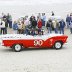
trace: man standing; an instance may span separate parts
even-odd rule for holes
[[[52,33],[52,24],[53,24],[51,19],[50,18],[47,22],[46,27],[48,29],[48,33]]]
[[[72,19],[70,22],[70,31],[72,35]]]
[[[45,26],[46,18],[45,13],[42,13],[42,26]]]
[[[55,15],[53,11],[51,13],[53,14],[50,16],[54,16]]]
[[[12,28],[12,16],[8,13],[7,17],[7,21],[9,25],[9,28]]]
[[[69,26],[71,18],[69,15],[69,13],[66,18],[67,28],[69,28]]]
[[[59,22],[60,26],[60,34],[64,34],[64,31],[65,23],[63,19]]]

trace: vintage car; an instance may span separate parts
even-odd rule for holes
[[[60,34],[52,34],[38,35],[33,36],[29,35],[27,35],[23,34],[25,35],[21,34],[5,34],[7,35],[2,35],[1,38],[1,45],[3,46],[12,48],[14,51],[18,52],[22,50],[24,48],[50,48],[61,49],[64,43],[68,42],[67,41],[68,36]]]

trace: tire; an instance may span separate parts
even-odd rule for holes
[[[15,52],[20,52],[22,49],[22,45],[18,44],[14,44],[16,45],[12,45],[14,46],[12,47]]]
[[[61,49],[62,47],[62,43],[58,41],[59,42],[55,42],[54,47],[56,49]]]

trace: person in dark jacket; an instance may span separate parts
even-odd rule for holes
[[[64,31],[65,23],[63,19],[59,22],[60,26],[60,34],[64,34]]]
[[[55,15],[53,11],[51,13],[53,14],[50,16],[54,16]]]
[[[46,26],[48,30],[48,33],[52,33],[52,20],[50,18],[47,22]]]
[[[32,22],[32,28],[34,28],[35,29],[37,25],[37,23],[36,19],[33,19]]]
[[[30,20],[31,24],[32,23],[32,19],[33,19],[31,15]]]
[[[12,16],[8,13],[7,17],[7,21],[9,25],[9,28],[12,28]]]
[[[7,35],[7,31],[8,23],[6,18],[4,18],[5,26],[5,32]]]
[[[66,20],[67,28],[69,28],[69,26],[71,18],[69,15],[67,15]]]
[[[72,21],[70,21],[70,31],[72,35]]]

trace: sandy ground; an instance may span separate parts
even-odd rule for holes
[[[20,52],[14,52],[10,49],[5,47],[0,46],[0,72],[72,72],[72,36],[67,28],[65,31],[65,34],[69,36],[68,41],[68,43],[64,45],[62,49],[61,50],[49,49],[38,49],[24,50]],[[9,33],[12,31],[11,28]]]

